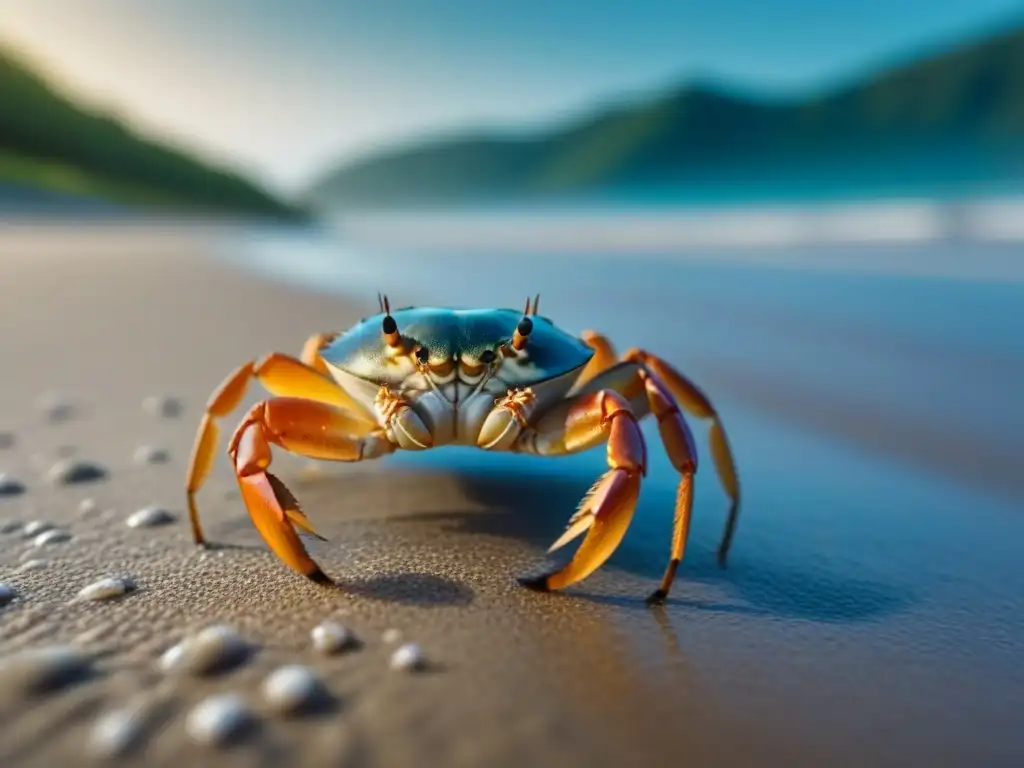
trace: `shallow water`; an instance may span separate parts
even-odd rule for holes
[[[745,500],[729,568],[719,570],[713,557],[727,505],[709,463],[699,476],[694,526],[675,601],[712,617],[713,630],[702,637],[688,631],[686,617],[675,612],[671,623],[686,639],[688,664],[753,664],[757,673],[741,695],[735,688],[716,692],[739,706],[772,708],[791,689],[814,728],[869,740],[872,727],[920,752],[946,744],[953,764],[969,745],[982,765],[1024,756],[1024,737],[1012,724],[1024,701],[1024,437],[1024,281],[1015,278],[1020,248],[1012,243],[936,242],[760,252],[756,262],[713,253],[560,255],[556,252],[444,251],[425,242],[419,250],[326,234],[308,238],[256,233],[225,248],[233,262],[319,290],[372,299],[380,289],[395,303],[517,306],[540,291],[542,312],[574,332],[591,326],[606,331],[620,347],[642,346],[662,354],[705,386],[723,415],[740,468]],[[675,476],[648,423],[651,464],[635,523],[611,564],[653,580],[660,576],[668,547]],[[602,470],[602,449],[556,460],[491,455],[465,448],[389,458],[397,462],[455,467],[485,482],[494,471],[521,475],[526,482],[552,476],[576,478],[584,486]],[[721,601],[689,600],[687,583],[713,587]],[[967,273],[968,280],[933,266],[950,263]],[[816,699],[847,703],[814,711]],[[828,723],[839,712],[847,712],[856,722]],[[894,274],[887,261],[911,265]]]

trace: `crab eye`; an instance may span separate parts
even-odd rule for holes
[[[517,350],[521,350],[526,346],[527,340],[533,329],[533,321],[528,317],[523,317],[519,322],[516,328],[512,341],[513,348]]]
[[[492,349],[487,349],[481,353],[480,357],[480,361],[486,364],[493,363],[496,357],[496,353]]]
[[[420,364],[426,364],[429,359],[429,351],[424,347],[418,347],[415,352],[415,356],[417,360]]]

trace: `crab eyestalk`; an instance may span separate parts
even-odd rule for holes
[[[398,329],[396,320],[388,313],[382,321],[382,330],[384,334],[385,340],[388,345],[393,348],[400,348],[403,344],[402,335]]]
[[[526,346],[529,337],[533,330],[533,321],[528,317],[523,317],[517,326],[512,339],[512,345],[515,350],[520,351]]]

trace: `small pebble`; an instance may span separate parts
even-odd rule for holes
[[[18,521],[7,520],[0,522],[0,534],[11,534],[20,531],[22,527],[21,523]]]
[[[129,706],[124,708],[107,712],[95,722],[91,736],[91,747],[94,754],[99,757],[114,757],[122,755],[138,742],[143,718],[141,707]]]
[[[183,670],[199,676],[207,675],[226,670],[239,665],[247,659],[254,648],[232,628],[222,624],[215,624],[204,629],[169,649],[161,656],[160,665],[166,672]]]
[[[391,657],[391,668],[398,670],[416,670],[422,668],[424,663],[424,657],[421,649],[419,645],[415,643],[407,643],[395,650]]]
[[[172,523],[176,520],[174,515],[165,509],[153,506],[141,509],[129,516],[126,520],[126,524],[132,528],[142,528],[155,527]]]
[[[58,394],[54,393],[46,393],[37,400],[37,405],[43,412],[45,417],[52,422],[59,422],[68,420],[74,415],[74,408],[71,402]]]
[[[0,606],[4,606],[11,602],[16,595],[15,590],[9,585],[0,582]]]
[[[25,562],[17,568],[17,572],[28,572],[45,569],[49,566],[49,560],[37,558],[35,559],[31,559]]]
[[[68,541],[72,538],[71,534],[67,531],[54,528],[43,532],[37,535],[33,541],[33,545],[37,547],[46,546],[51,544],[62,543]]]
[[[99,508],[95,500],[91,498],[84,498],[79,504],[77,510],[79,515],[88,516],[94,513]]]
[[[290,664],[278,668],[265,679],[262,686],[263,697],[271,708],[278,712],[288,714],[302,710],[314,704],[323,691],[322,683],[309,668],[296,664]]]
[[[106,577],[81,588],[76,599],[98,601],[121,596],[137,588],[134,582],[127,578],[111,577]]]
[[[155,416],[161,416],[165,418],[174,418],[180,415],[182,408],[181,402],[174,397],[149,396],[144,399],[142,406],[144,411]]]
[[[43,532],[48,531],[54,528],[53,524],[47,521],[39,520],[33,520],[25,524],[22,532],[24,538],[34,538]]]
[[[220,746],[239,734],[250,719],[249,710],[241,696],[234,693],[226,693],[212,696],[202,701],[192,709],[187,718],[186,729],[189,736],[197,743],[210,746]]]
[[[56,484],[65,485],[81,484],[98,481],[107,477],[107,470],[98,464],[84,460],[67,459],[58,462],[51,467],[47,474],[50,481]]]
[[[86,676],[91,669],[91,658],[82,652],[68,646],[51,646],[16,652],[0,659],[0,689],[30,694],[53,691],[64,687]]]
[[[9,475],[0,472],[0,497],[7,497],[20,495],[24,493],[26,489],[24,485]]]
[[[136,449],[133,458],[134,463],[139,465],[162,464],[166,463],[170,461],[170,455],[168,450],[152,446],[144,445]]]
[[[355,635],[346,627],[335,621],[325,621],[311,630],[311,637],[315,650],[325,654],[332,654],[355,646],[357,642]]]
[[[14,446],[15,440],[13,433],[0,431],[0,449],[8,449]]]
[[[386,630],[382,635],[382,641],[387,644],[393,644],[399,642],[401,638],[401,632],[396,628],[391,628]]]

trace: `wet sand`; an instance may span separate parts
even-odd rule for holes
[[[752,634],[742,606],[719,605],[714,586],[683,584],[677,600],[659,611],[643,606],[654,581],[608,566],[568,595],[540,595],[522,589],[514,578],[544,567],[544,547],[556,537],[588,484],[585,480],[494,476],[392,466],[388,461],[356,466],[316,465],[279,453],[275,465],[328,543],[312,542],[309,549],[342,588],[324,589],[293,574],[266,550],[244,511],[223,455],[199,499],[207,536],[226,547],[202,553],[193,546],[184,513],[183,480],[194,431],[209,391],[237,364],[271,350],[297,352],[310,332],[343,328],[373,308],[277,286],[197,258],[201,238],[148,231],[54,235],[28,230],[6,233],[0,251],[0,360],[5,361],[0,426],[14,441],[0,452],[0,469],[26,484],[25,493],[0,500],[0,520],[45,520],[71,533],[71,540],[36,547],[17,530],[0,535],[0,580],[16,590],[14,602],[0,609],[0,656],[54,644],[71,644],[95,656],[94,674],[47,694],[25,694],[8,677],[0,678],[0,765],[46,766],[84,757],[98,716],[131,700],[147,703],[138,744],[120,764],[155,765],[583,765],[899,765],[885,738],[865,740],[863,725],[820,733],[801,691],[814,692],[815,680],[781,679],[794,656],[823,647],[807,622],[760,622],[779,663],[757,658],[762,639]],[[260,648],[235,670],[208,678],[161,674],[157,658],[183,636],[214,622],[227,622]],[[192,744],[184,726],[191,707],[209,694],[238,691],[255,711],[255,724],[229,749]],[[268,712],[258,689],[266,674],[283,663],[305,663],[323,679],[332,700],[311,714],[286,719]],[[360,649],[328,658],[312,649],[308,633],[324,619],[338,619],[363,639]],[[104,481],[55,487],[44,472],[62,456],[97,462],[110,472]],[[422,646],[430,666],[417,674],[390,670],[389,628]],[[108,575],[130,575],[139,589],[113,601],[71,602],[81,587]],[[154,503],[175,512],[177,521],[165,527],[131,529],[124,518]],[[150,395],[174,395],[185,405],[177,418],[154,416],[141,406]],[[69,398],[71,417],[54,423],[37,404],[48,391]],[[966,746],[920,753],[930,765],[964,764]],[[167,449],[169,462],[139,466],[132,457],[141,444]],[[828,719],[871,706],[867,695],[829,710]],[[904,723],[904,738],[924,738],[928,723]],[[41,570],[19,571],[27,557],[49,560]],[[96,510],[82,514],[78,507],[84,498],[96,500]],[[828,654],[805,669],[830,668]],[[898,702],[901,686],[891,681],[886,688]],[[860,674],[851,666],[839,675],[845,681]]]

